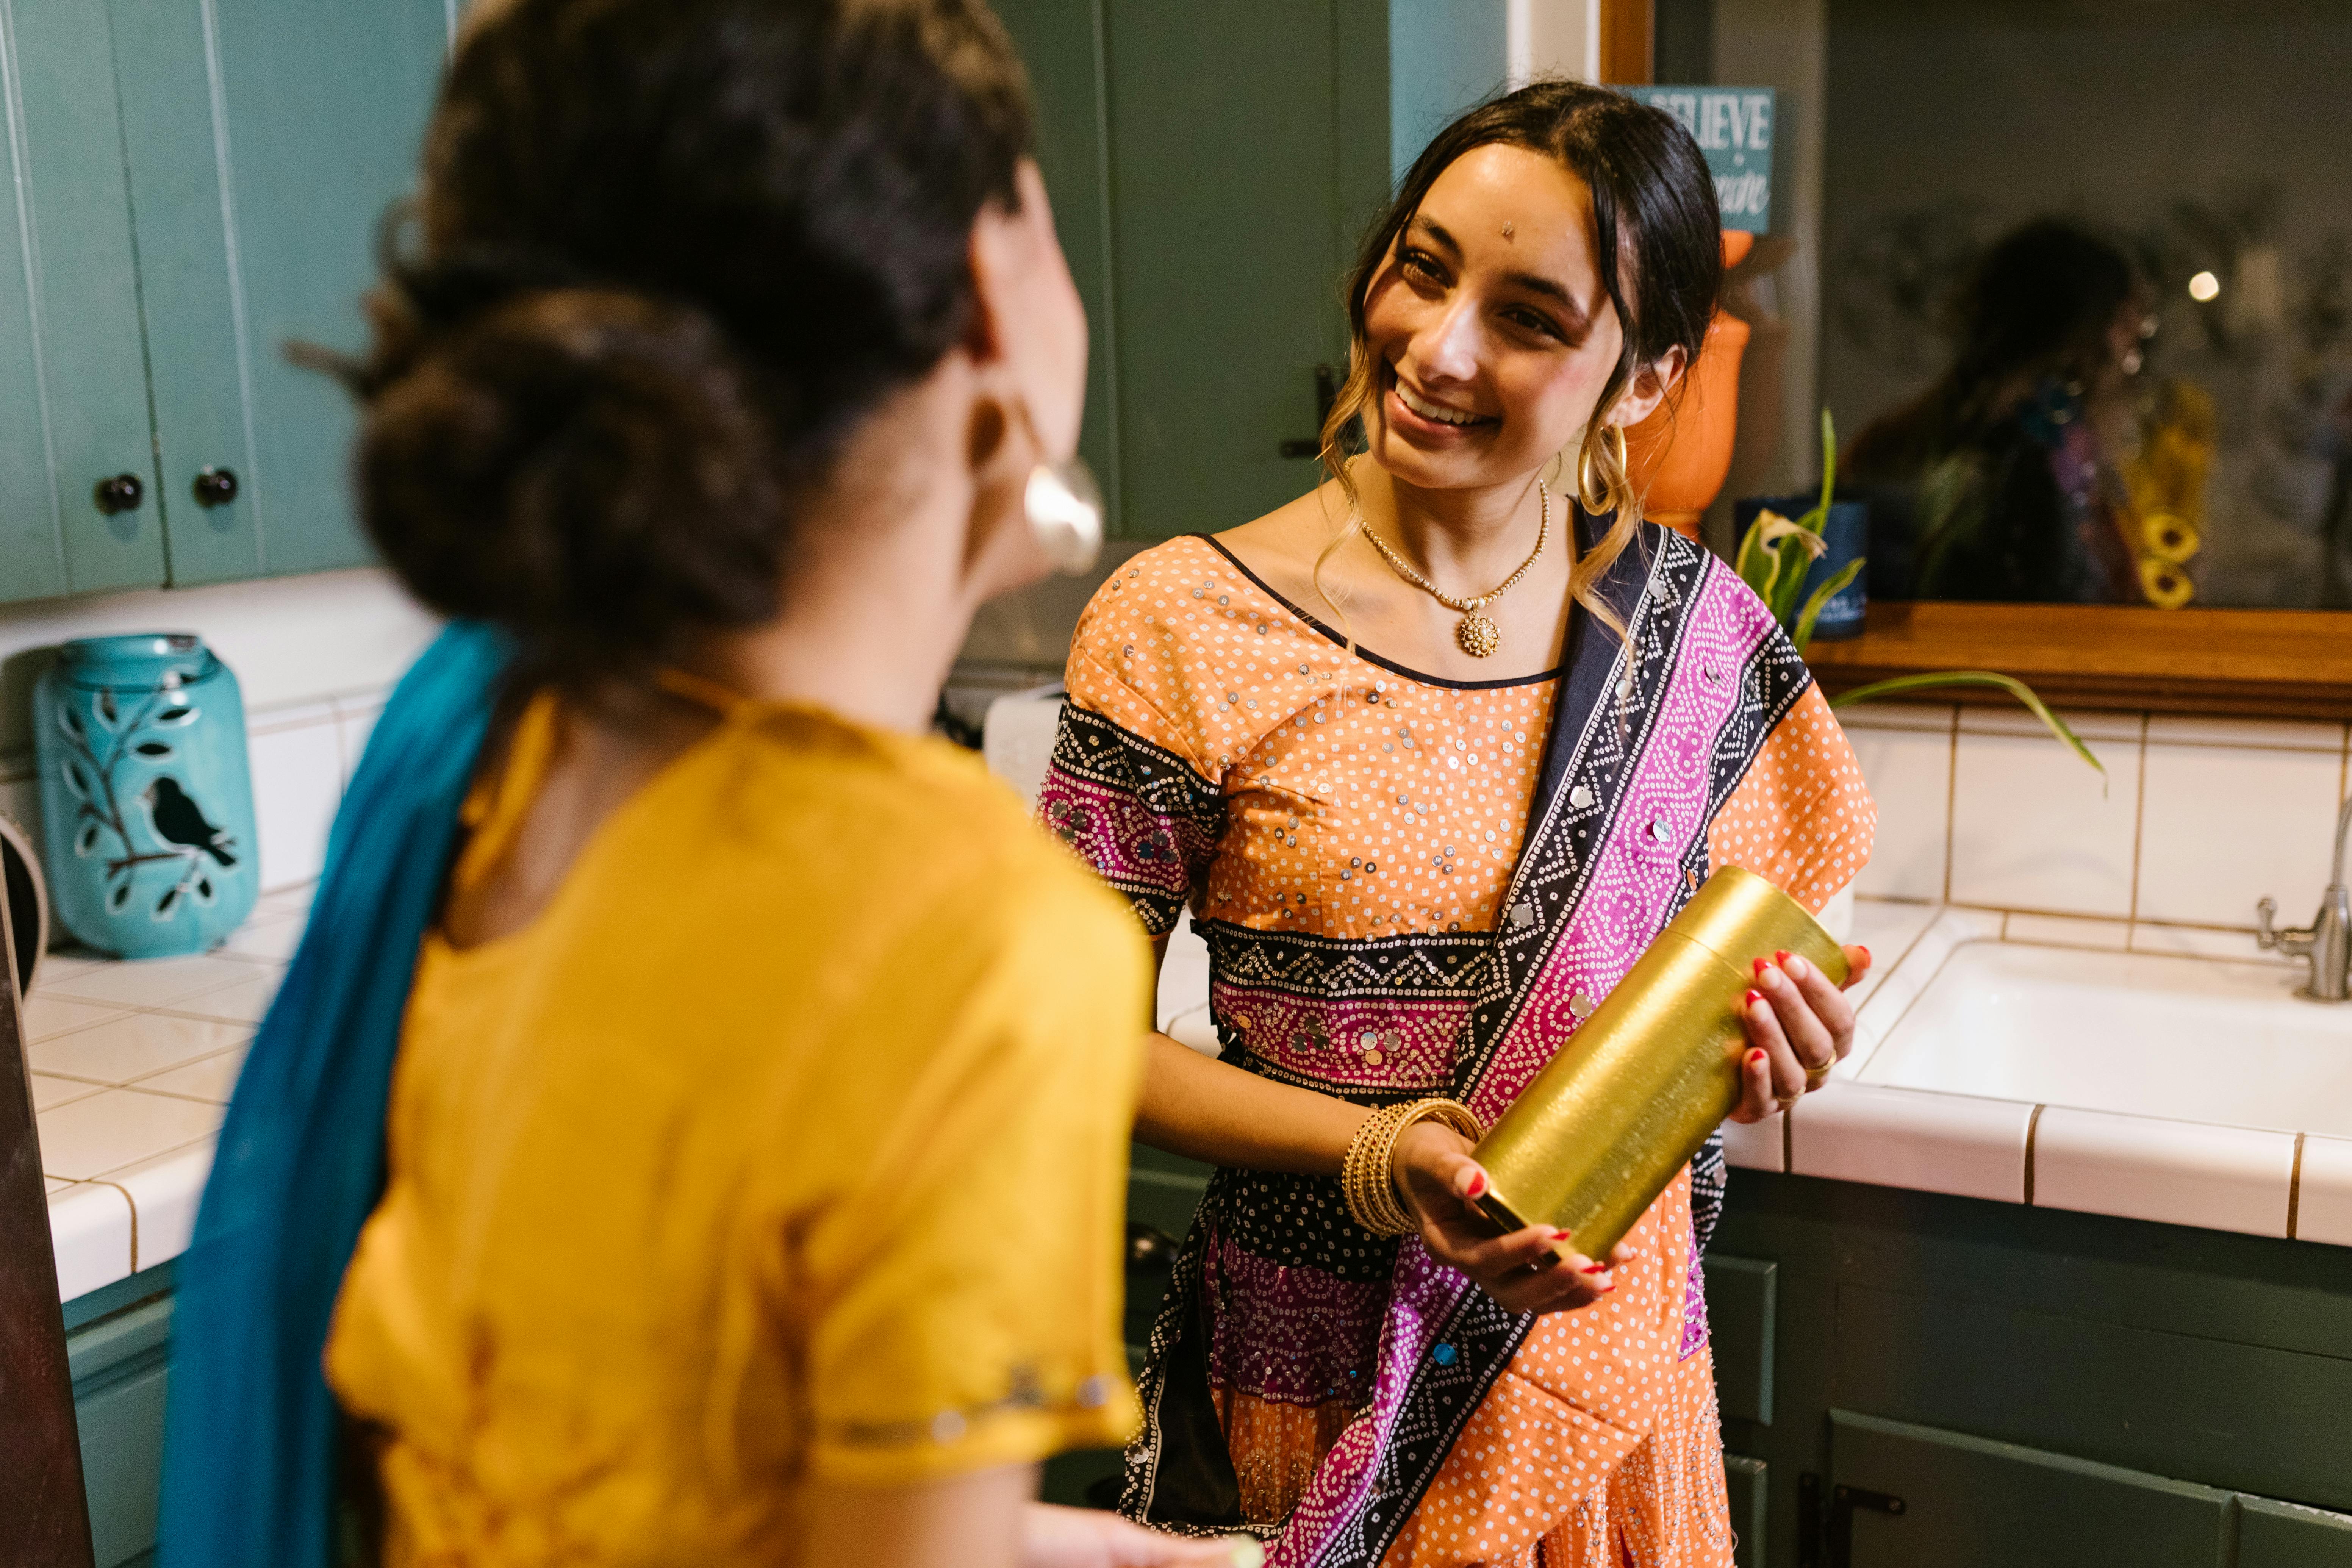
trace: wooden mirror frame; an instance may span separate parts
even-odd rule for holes
[[[1864,636],[1841,641],[1813,641],[1807,660],[1829,695],[1895,676],[1953,669],[1990,669],[2023,679],[2053,706],[2267,718],[2352,721],[2352,612],[1981,604],[1923,601],[1871,605]],[[1937,690],[1916,699],[1942,703],[2010,700],[2000,693]]]

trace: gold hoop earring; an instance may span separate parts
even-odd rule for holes
[[[1628,452],[1624,429],[1621,425],[1603,426],[1597,445],[1604,451],[1614,472],[1604,470],[1597,486],[1593,478],[1595,441],[1583,442],[1579,454],[1577,475],[1578,500],[1587,514],[1599,515],[1613,511],[1620,503],[1619,488],[1627,470]],[[1613,437],[1613,450],[1609,449]]]

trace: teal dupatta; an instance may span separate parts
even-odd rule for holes
[[[163,1467],[160,1552],[161,1568],[325,1568],[334,1556],[338,1414],[320,1362],[342,1276],[385,1180],[384,1131],[391,1076],[421,940],[435,913],[457,840],[459,815],[510,657],[507,643],[483,626],[446,629],[405,674],[379,720],[337,816],[307,931],[239,1077],[189,1248],[180,1260]]]

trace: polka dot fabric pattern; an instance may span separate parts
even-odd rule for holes
[[[1079,624],[1067,679],[1073,703],[1190,765],[1202,788],[1223,795],[1226,821],[1196,915],[1256,930],[1313,932],[1339,940],[1489,930],[1518,854],[1558,683],[1555,678],[1466,687],[1415,679],[1345,650],[1203,539],[1179,539],[1138,557],[1098,593]],[[1055,773],[1082,761],[1076,747],[1056,747]]]
[[[1136,557],[1099,592],[1080,624],[1044,816],[1163,931],[1188,900],[1211,952],[1212,1010],[1226,1062],[1364,1105],[1448,1091],[1494,1117],[1548,1061],[1719,861],[1730,858],[1825,900],[1866,857],[1871,808],[1843,740],[1794,652],[1737,576],[1682,540],[1648,528],[1601,585],[1629,628],[1623,641],[1580,614],[1562,668],[1520,683],[1452,686],[1346,647],[1205,539],[1177,540]],[[1591,1561],[1672,1568],[1727,1561],[1728,1539],[1696,1257],[1722,1191],[1719,1152],[1672,1183],[1630,1238],[1641,1256],[1603,1304],[1538,1321],[1512,1316],[1409,1239],[1373,1238],[1351,1224],[1331,1179],[1224,1170],[1213,1179],[1154,1329],[1141,1385],[1147,1426],[1130,1452],[1122,1510],[1161,1528],[1199,1532],[1247,1528],[1271,1542],[1276,1568]]]

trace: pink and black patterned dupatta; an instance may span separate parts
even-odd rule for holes
[[[1570,694],[1582,668],[1607,658],[1598,702],[1561,701],[1525,848],[1465,1029],[1456,1095],[1491,1124],[1629,969],[1710,871],[1708,828],[1769,733],[1811,683],[1806,666],[1763,606],[1722,562],[1675,534],[1644,531],[1653,548],[1622,646],[1580,616],[1570,660]],[[1276,1568],[1368,1568],[1378,1563],[1447,1456],[1461,1428],[1527,1336],[1534,1320],[1509,1312],[1411,1240],[1399,1249],[1372,1401],[1329,1452],[1270,1558]],[[1697,1234],[1710,1232],[1724,1179],[1719,1145],[1712,1145],[1697,1175]],[[1691,1333],[1705,1334],[1693,1258]]]
[[[1432,1030],[1455,1093],[1491,1123],[1607,994],[1710,872],[1709,828],[1769,735],[1811,684],[1802,661],[1754,596],[1721,562],[1678,536],[1647,526],[1601,585],[1628,629],[1624,639],[1578,610],[1522,850],[1496,931],[1347,941],[1197,921],[1213,952],[1213,996],[1228,1062],[1308,1087],[1264,1042],[1295,1028],[1318,1038],[1380,1021]],[[1269,1533],[1278,1568],[1371,1568],[1395,1541],[1474,1413],[1527,1339],[1535,1319],[1509,1313],[1412,1240],[1390,1243],[1357,1231],[1323,1179],[1220,1170],[1178,1259],[1141,1382],[1147,1427],[1129,1451],[1121,1511],[1157,1527],[1192,1532],[1244,1529],[1234,1463],[1212,1389],[1250,1383],[1266,1397],[1305,1407],[1339,1399],[1353,1412],[1286,1523]],[[1170,928],[1223,830],[1221,796],[1180,759],[1072,703],[1041,803],[1046,819],[1130,898],[1155,933]],[[1720,1203],[1724,1170],[1718,1143],[1694,1163],[1694,1246],[1683,1353],[1705,1342],[1696,1260]],[[1246,1040],[1231,1025],[1236,1016],[1286,1021]],[[1609,521],[1578,517],[1587,549]]]

